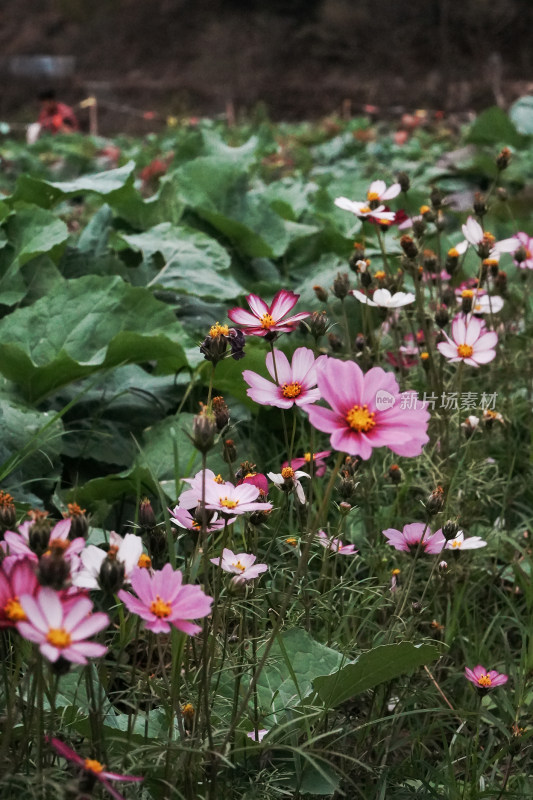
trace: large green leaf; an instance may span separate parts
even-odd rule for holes
[[[328,708],[334,708],[356,695],[380,684],[398,677],[437,659],[439,655],[438,649],[430,645],[417,645],[407,642],[397,644],[383,645],[362,654],[334,674],[326,674],[314,680],[313,685],[324,705]]]
[[[478,144],[494,145],[501,143],[516,147],[522,147],[525,141],[525,137],[521,135],[507,114],[501,108],[494,106],[481,113],[474,122],[466,138],[466,141]]]
[[[235,280],[229,271],[230,257],[226,250],[214,239],[201,232],[184,227],[177,227],[165,221],[143,233],[130,235],[122,234],[120,238],[135,250],[140,250],[146,258],[160,252],[165,261],[164,267],[153,278],[150,285],[161,286],[181,293],[204,297],[220,299],[233,299],[244,290]]]
[[[33,178],[24,174],[19,177],[15,192],[10,199],[14,201],[22,200],[34,203],[44,208],[49,208],[54,205],[60,200],[88,193],[95,193],[101,196],[108,197],[121,190],[128,182],[132,183],[135,166],[135,161],[129,161],[128,163],[117,169],[81,176],[73,181],[56,182]]]
[[[0,321],[0,371],[20,386],[27,398],[38,399],[68,383],[100,370],[126,363],[140,363],[144,361],[158,361],[158,372],[175,372],[187,363],[180,341],[184,338],[182,329],[171,310],[153,297],[149,290],[131,287],[117,277],[87,276],[63,283],[50,297],[42,298],[29,307],[19,309]]]
[[[233,162],[213,156],[206,156],[194,160],[180,167],[176,173],[180,198],[199,215],[230,240],[244,254],[254,257],[280,257],[285,251],[289,242],[289,236],[281,219],[271,208],[259,192],[248,191],[248,178],[246,173],[239,170]]]

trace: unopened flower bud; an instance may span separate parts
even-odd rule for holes
[[[342,351],[343,347],[343,343],[339,336],[333,333],[329,333],[327,338],[332,351],[334,352],[338,352]]]
[[[355,338],[354,345],[354,349],[359,352],[361,352],[365,349],[366,345],[366,338],[363,333],[358,333]]]
[[[412,611],[417,614],[421,612],[422,611],[422,607],[421,603],[417,601],[413,601],[411,605]]]
[[[505,294],[507,287],[507,273],[504,271],[499,271],[495,283],[496,287],[501,294]]]
[[[144,529],[148,530],[156,526],[156,519],[150,500],[146,497],[140,501],[139,508],[139,515],[138,517],[140,526]]]
[[[423,267],[427,272],[434,273],[437,271],[438,261],[436,253],[428,248],[423,250]]]
[[[360,278],[363,288],[367,288],[371,286],[372,282],[372,276],[369,271],[365,271],[360,273]]]
[[[485,196],[480,192],[476,192],[474,196],[474,200],[473,207],[475,214],[479,217],[483,217],[487,213],[488,209],[486,202]]]
[[[423,236],[425,232],[427,227],[426,223],[426,219],[423,214],[423,219],[413,219],[413,232],[418,240]]]
[[[397,181],[400,185],[402,192],[407,193],[410,187],[410,177],[406,172],[402,171],[397,174]]]
[[[342,501],[339,505],[339,509],[341,513],[341,514],[345,515],[349,513],[352,507],[351,504],[345,501]]]
[[[312,313],[307,322],[312,336],[317,340],[326,334],[329,326],[329,321],[325,311],[316,311]]]
[[[116,559],[117,547],[113,546],[109,548],[108,555],[102,562],[99,573],[99,584],[102,589],[109,594],[115,594],[123,585],[125,573],[125,568],[124,564]]]
[[[497,156],[496,160],[496,164],[499,171],[503,171],[509,166],[512,156],[510,149],[508,147],[504,147]]]
[[[350,283],[348,273],[341,273],[339,272],[334,280],[332,288],[333,294],[339,299],[343,301],[348,294],[350,290]]]
[[[184,729],[189,733],[192,732],[194,726],[195,712],[195,707],[190,703],[186,703],[181,709],[183,720]]]
[[[201,412],[194,417],[193,424],[193,433],[191,438],[194,445],[199,452],[206,453],[213,447],[217,427],[214,414],[203,406]]]
[[[38,557],[42,556],[48,548],[52,525],[51,521],[47,519],[47,512],[32,511],[31,514],[33,518],[33,522],[28,531],[28,540],[30,548]]]
[[[222,396],[213,397],[212,406],[217,430],[222,431],[228,424],[230,417],[229,409]]]
[[[444,505],[444,491],[441,486],[437,486],[436,489],[431,492],[427,500],[426,505],[426,510],[429,515],[436,515],[443,509]]]
[[[430,194],[430,200],[432,207],[436,210],[442,207],[443,201],[444,196],[442,191],[436,187],[433,187]]]
[[[224,448],[223,457],[225,462],[230,464],[236,461],[237,456],[237,452],[234,440],[230,439],[226,439],[224,442]]]
[[[400,244],[406,256],[411,259],[415,259],[417,256],[419,251],[417,246],[411,236],[403,235],[400,240]]]
[[[444,328],[448,324],[449,320],[449,316],[448,309],[444,306],[440,306],[437,310],[435,314],[435,322],[440,328]]]
[[[467,289],[462,291],[461,298],[461,309],[463,314],[468,314],[472,309],[474,294],[474,290]]]
[[[444,538],[448,541],[454,539],[457,535],[460,529],[458,523],[452,520],[447,520],[442,527],[442,531]]]
[[[463,430],[466,438],[469,439],[475,432],[478,427],[480,420],[479,418],[473,415],[469,415],[465,421],[461,423],[461,427]]]
[[[438,567],[440,572],[446,572],[448,568],[448,564],[446,561],[442,560],[439,564]]]
[[[496,192],[498,197],[500,201],[505,202],[508,200],[508,194],[507,190],[503,187],[498,187],[497,192]]]
[[[399,484],[402,479],[401,470],[397,464],[392,464],[389,468],[387,474],[389,478],[393,484]]]
[[[514,261],[519,265],[528,259],[526,248],[522,245],[514,252],[513,257]]]
[[[70,519],[71,523],[68,536],[70,540],[77,538],[87,538],[89,530],[89,523],[85,514],[85,510],[75,503],[70,503],[67,505],[68,509],[68,513],[65,515]]]
[[[326,289],[319,285],[314,285],[313,289],[317,298],[321,302],[327,302],[328,298],[328,293]]]
[[[39,558],[37,575],[40,585],[52,588],[57,591],[65,588],[70,575],[70,566],[64,557],[62,548],[52,548]]]
[[[5,531],[13,529],[16,525],[16,509],[11,495],[6,492],[0,491],[0,538],[5,532]]]
[[[344,477],[341,481],[339,488],[339,494],[341,498],[345,501],[349,501],[354,495],[357,484],[351,477]]]

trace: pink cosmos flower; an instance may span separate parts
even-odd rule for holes
[[[236,486],[229,482],[225,482],[221,484],[210,482],[206,488],[205,505],[207,509],[217,511],[222,514],[242,514],[251,511],[267,511],[272,509],[272,503],[256,502],[260,494],[260,490],[255,486],[248,483],[244,483]]]
[[[487,363],[494,359],[496,355],[495,347],[498,341],[498,335],[492,331],[487,331],[483,320],[475,317],[467,318],[459,314],[452,323],[452,338],[444,332],[447,342],[440,342],[437,346],[442,355],[452,362],[462,361],[474,367]]]
[[[131,575],[131,585],[137,596],[123,590],[118,591],[118,596],[130,611],[140,616],[146,623],[145,627],[155,633],[169,633],[172,626],[190,635],[196,635],[202,628],[188,620],[205,617],[210,613],[213,598],[205,594],[198,585],[183,585],[183,576],[179,570],[174,570],[170,564],[166,564],[162,570],[155,570],[151,576],[146,569],[136,568]]]
[[[68,537],[71,525],[71,518],[60,520],[52,529],[49,537],[48,548],[62,549],[65,560],[73,562],[72,566],[79,564],[78,556],[85,546],[85,541],[82,536],[70,541]],[[0,543],[0,547],[8,554],[9,558],[16,558],[25,557],[37,563],[39,557],[30,547],[30,530],[34,522],[29,520],[19,525],[18,532],[6,531],[4,541]]]
[[[48,587],[41,587],[34,597],[28,594],[21,594],[19,601],[27,620],[17,622],[17,628],[21,636],[39,645],[40,652],[51,662],[56,662],[60,658],[79,664],[87,664],[87,658],[100,657],[108,651],[106,646],[86,640],[108,626],[109,616],[102,612],[92,613],[93,603],[89,598],[83,596],[69,601],[68,604],[62,602],[59,593]]]
[[[268,494],[268,481],[267,476],[261,473],[251,472],[243,476],[237,483],[237,485],[246,484],[250,484],[257,487],[261,496],[265,498]]]
[[[217,565],[224,571],[234,574],[233,583],[237,585],[256,578],[262,573],[269,569],[267,564],[255,564],[257,556],[251,554],[241,553],[236,554],[228,548],[224,548],[221,557],[210,559],[211,563]]]
[[[287,290],[283,289],[276,293],[270,306],[256,294],[249,294],[246,298],[252,313],[238,307],[231,309],[228,313],[228,317],[235,323],[244,328],[244,333],[249,335],[266,336],[273,339],[275,334],[291,332],[300,321],[310,316],[310,312],[301,312],[288,318],[284,319],[298,301],[299,295]]]
[[[345,545],[340,539],[335,538],[331,538],[321,529],[317,534],[318,541],[323,547],[337,553],[345,555],[354,555],[358,552],[353,544],[349,544]]]
[[[291,365],[283,352],[275,348],[274,355],[269,352],[266,357],[267,370],[275,382],[271,382],[251,370],[243,370],[243,378],[250,387],[247,391],[247,395],[257,403],[287,409],[295,404],[300,407],[310,403],[317,402],[320,398],[320,393],[316,387],[316,365],[324,356],[316,360],[312,350],[301,346],[294,352]]]
[[[478,665],[472,669],[465,667],[465,677],[475,685],[479,689],[485,691],[492,689],[505,684],[508,680],[508,675],[493,670],[487,671],[482,665]]]
[[[186,478],[182,481],[189,484],[190,488],[183,491],[179,498],[179,508],[191,509],[196,508],[202,501],[202,494],[204,490],[204,483],[206,491],[209,483],[224,484],[223,476],[217,475],[211,470],[206,469],[204,478],[204,471],[200,470],[193,478]]]
[[[373,447],[386,446],[400,456],[418,456],[429,439],[427,435],[429,412],[422,408],[402,408],[402,395],[394,375],[378,367],[373,368],[365,374],[358,365],[350,361],[344,362],[328,357],[317,366],[318,387],[324,400],[330,404],[331,408],[312,405],[305,407],[312,425],[319,430],[331,434],[331,444],[334,449],[352,455],[359,455],[364,461],[371,457]]]
[[[173,510],[169,509],[171,516],[170,521],[182,528],[198,532],[202,529],[202,525],[187,509],[176,506]],[[231,524],[235,519],[226,522],[222,519],[218,519],[215,513],[211,518],[208,512],[208,518],[206,528],[207,533],[222,529],[225,524]]]
[[[139,782],[143,780],[143,777],[125,775],[107,771],[99,761],[89,758],[83,758],[63,742],[55,738],[46,737],[48,741],[59,755],[78,766],[91,778],[99,781],[111,796],[117,800],[126,800],[123,796],[109,784],[108,780],[115,780],[123,782]]]
[[[15,626],[17,622],[26,620],[26,615],[20,603],[20,596],[24,594],[35,595],[39,586],[37,578],[31,562],[27,559],[17,559],[10,567],[4,563],[0,566],[0,628]]]
[[[515,238],[520,242],[519,247],[525,252],[525,259],[518,261],[515,256],[514,261],[517,266],[522,269],[533,269],[533,238],[524,232],[517,233]]]
[[[383,531],[383,535],[387,538],[389,544],[399,551],[410,552],[415,552],[421,542],[420,550],[430,554],[440,553],[446,544],[446,541],[441,529],[432,534],[428,526],[423,523],[412,523],[404,526],[403,531],[392,529],[387,529]]]
[[[313,473],[315,477],[321,477],[325,474],[327,467],[324,459],[328,458],[331,454],[330,450],[313,453],[307,452],[303,457],[293,458],[290,465],[294,470],[299,470],[299,468],[304,466],[313,462]],[[289,466],[288,462],[286,461],[282,463],[282,468]]]

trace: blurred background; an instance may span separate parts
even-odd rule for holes
[[[156,0],[2,0],[0,7],[0,119],[30,121],[38,113],[36,94],[52,87],[65,102],[76,104],[91,94],[99,100],[100,126],[109,131],[142,129],[142,118],[126,109],[153,110],[162,118],[171,115],[215,115],[264,108],[273,119],[305,119],[334,113],[355,114],[372,104],[385,116],[406,109],[476,110],[496,103],[505,107],[519,96],[533,92],[532,0],[351,0]]]

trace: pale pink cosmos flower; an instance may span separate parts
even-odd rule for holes
[[[445,549],[456,550],[468,550],[481,548],[486,546],[487,542],[478,536],[474,536],[465,538],[463,531],[459,531],[454,538],[446,542]]]
[[[259,729],[257,732],[257,737],[255,731],[251,731],[246,734],[248,738],[254,741],[262,742],[263,738],[268,734],[270,729]]]
[[[287,409],[294,405],[301,406],[316,402],[320,399],[320,393],[316,386],[316,365],[324,355],[316,359],[312,350],[304,347],[300,347],[294,351],[291,364],[282,351],[275,349],[273,355],[270,351],[266,357],[266,367],[274,383],[249,370],[243,370],[243,378],[250,387],[247,391],[247,395],[256,403]]]
[[[452,323],[452,334],[451,338],[444,331],[447,341],[438,343],[437,347],[440,353],[451,362],[463,361],[472,366],[477,367],[494,359],[496,355],[495,347],[498,341],[498,335],[492,331],[487,331],[483,320],[475,317],[467,318],[459,314]]]
[[[533,269],[533,238],[524,232],[517,233],[515,238],[519,241],[520,245],[515,250],[513,254],[514,258],[514,262],[520,269]],[[526,259],[518,261],[515,256],[516,250],[517,249],[523,249]]]
[[[73,575],[72,582],[74,586],[91,589],[100,589],[99,577],[103,562],[107,559],[112,559],[124,566],[124,581],[128,582],[133,570],[137,566],[143,550],[142,537],[132,533],[126,534],[124,538],[112,530],[110,534],[109,548],[107,552],[99,547],[92,545],[87,546],[81,553],[80,557],[81,563],[81,569]]]
[[[296,470],[289,466],[283,467],[281,473],[268,472],[268,477],[275,485],[279,489],[287,492],[294,491],[300,503],[305,504],[305,493],[299,478],[310,478],[309,474],[305,472]]]
[[[55,662],[60,658],[79,664],[87,664],[87,658],[100,657],[108,651],[106,646],[86,640],[109,625],[109,616],[102,612],[92,613],[93,603],[89,598],[82,596],[63,604],[59,593],[48,587],[41,587],[34,597],[28,594],[21,594],[19,601],[27,620],[17,622],[17,628],[22,637],[38,644],[41,654],[50,661]]]
[[[472,669],[465,667],[465,677],[475,685],[479,689],[485,691],[492,689],[505,684],[508,680],[508,675],[503,673],[499,673],[495,670],[486,670],[484,666],[478,665]]]
[[[189,484],[189,489],[184,490],[178,500],[179,508],[192,509],[200,505],[204,491],[210,483],[223,484],[224,480],[220,475],[216,475],[211,469],[201,470],[192,478],[184,478],[183,482]]]
[[[387,529],[382,532],[387,539],[389,544],[397,550],[407,552],[416,552],[420,545],[420,551],[430,554],[436,554],[441,552],[445,545],[446,541],[441,529],[432,534],[429,526],[423,523],[412,523],[404,526],[402,531],[395,529]]]
[[[345,197],[337,197],[334,202],[337,207],[343,210],[348,211],[354,214],[359,218],[363,219],[371,217],[375,217],[388,222],[393,222],[397,213],[386,209],[386,206],[382,204],[375,208],[371,208],[369,202],[365,202],[353,201]]]
[[[199,521],[185,508],[177,506],[173,510],[169,509],[171,516],[170,521],[179,527],[197,532],[201,531],[202,527],[201,521]],[[231,524],[235,521],[235,518],[226,522],[222,519],[218,519],[218,515],[214,513],[211,517],[211,511],[207,515],[206,533],[209,533],[224,528],[224,525]],[[201,520],[201,514],[199,516]]]
[[[140,782],[144,778],[137,776],[130,776],[108,771],[100,762],[95,759],[81,757],[73,750],[63,742],[55,738],[46,737],[46,739],[60,756],[64,757],[68,761],[78,766],[89,776],[93,779],[99,781],[109,794],[116,800],[126,800],[123,796],[109,784],[109,780],[114,780],[124,782]]]
[[[415,294],[408,292],[396,292],[393,296],[388,289],[382,288],[374,291],[371,299],[361,291],[357,290],[351,290],[351,294],[359,301],[370,306],[388,308],[399,308],[415,302]]]
[[[224,548],[221,557],[210,559],[211,563],[217,565],[224,571],[235,575],[231,582],[237,585],[256,578],[262,573],[268,570],[268,564],[256,564],[257,555],[242,553],[235,554],[229,548]]]
[[[310,316],[310,312],[301,312],[285,319],[286,315],[290,312],[299,299],[299,295],[287,290],[283,289],[276,293],[270,306],[257,295],[251,294],[246,297],[251,313],[239,307],[231,309],[228,313],[228,317],[236,324],[243,328],[243,332],[248,335],[267,336],[271,339],[275,338],[275,334],[291,332],[300,321]]]
[[[315,453],[308,452],[302,457],[293,458],[290,465],[294,470],[298,470],[305,465],[313,463],[312,474],[316,477],[321,477],[325,474],[327,467],[325,460],[327,458],[331,455],[331,450],[328,450]],[[289,466],[288,462],[286,461],[282,463],[282,468]]]
[[[311,405],[305,407],[312,425],[319,430],[331,434],[331,444],[334,449],[352,455],[358,455],[364,460],[370,459],[372,448],[386,446],[400,456],[418,456],[429,439],[427,432],[429,413],[425,408],[401,407],[403,395],[393,374],[378,367],[371,368],[365,375],[358,365],[350,361],[343,362],[333,358],[328,358],[317,366],[318,387],[323,398],[332,408]]]
[[[339,538],[331,538],[322,530],[318,530],[317,536],[319,543],[325,548],[337,553],[344,555],[354,555],[358,552],[353,544],[344,544]]]
[[[85,541],[82,536],[72,540],[68,538],[72,520],[68,518],[58,522],[51,530],[48,543],[48,548],[62,549],[64,558],[71,563],[71,568],[77,568],[79,561],[78,556],[85,546]],[[8,554],[8,558],[13,560],[23,557],[38,562],[38,556],[30,547],[30,529],[34,523],[30,520],[21,524],[18,528],[18,532],[8,531],[4,534],[4,541],[0,542],[0,547]]]
[[[236,515],[254,511],[268,511],[272,509],[272,503],[256,502],[260,494],[259,488],[253,485],[248,483],[235,486],[229,482],[225,482],[221,484],[210,482],[206,488],[205,503],[206,509],[216,511],[221,514],[230,515]]]
[[[20,596],[24,594],[35,595],[39,587],[38,581],[32,563],[29,559],[20,558],[8,565],[5,560],[0,567],[0,628],[15,626],[17,622],[26,620],[26,615],[20,603]]]
[[[498,261],[502,253],[514,253],[520,247],[521,243],[517,237],[513,237],[496,242],[493,236],[484,230],[474,217],[470,216],[462,227],[462,231],[466,241],[455,246],[455,250],[461,255],[467,248],[468,244],[478,247],[483,244],[487,244],[490,249],[487,257]]]
[[[183,585],[183,576],[179,570],[174,570],[170,564],[166,564],[162,570],[156,570],[150,575],[147,569],[136,568],[131,575],[131,586],[137,596],[123,590],[118,591],[118,597],[125,604],[129,611],[138,615],[145,621],[145,627],[155,633],[170,633],[171,625],[187,634],[196,635],[202,628],[189,620],[202,618],[210,614],[213,598],[206,595],[200,587],[195,585]]]

